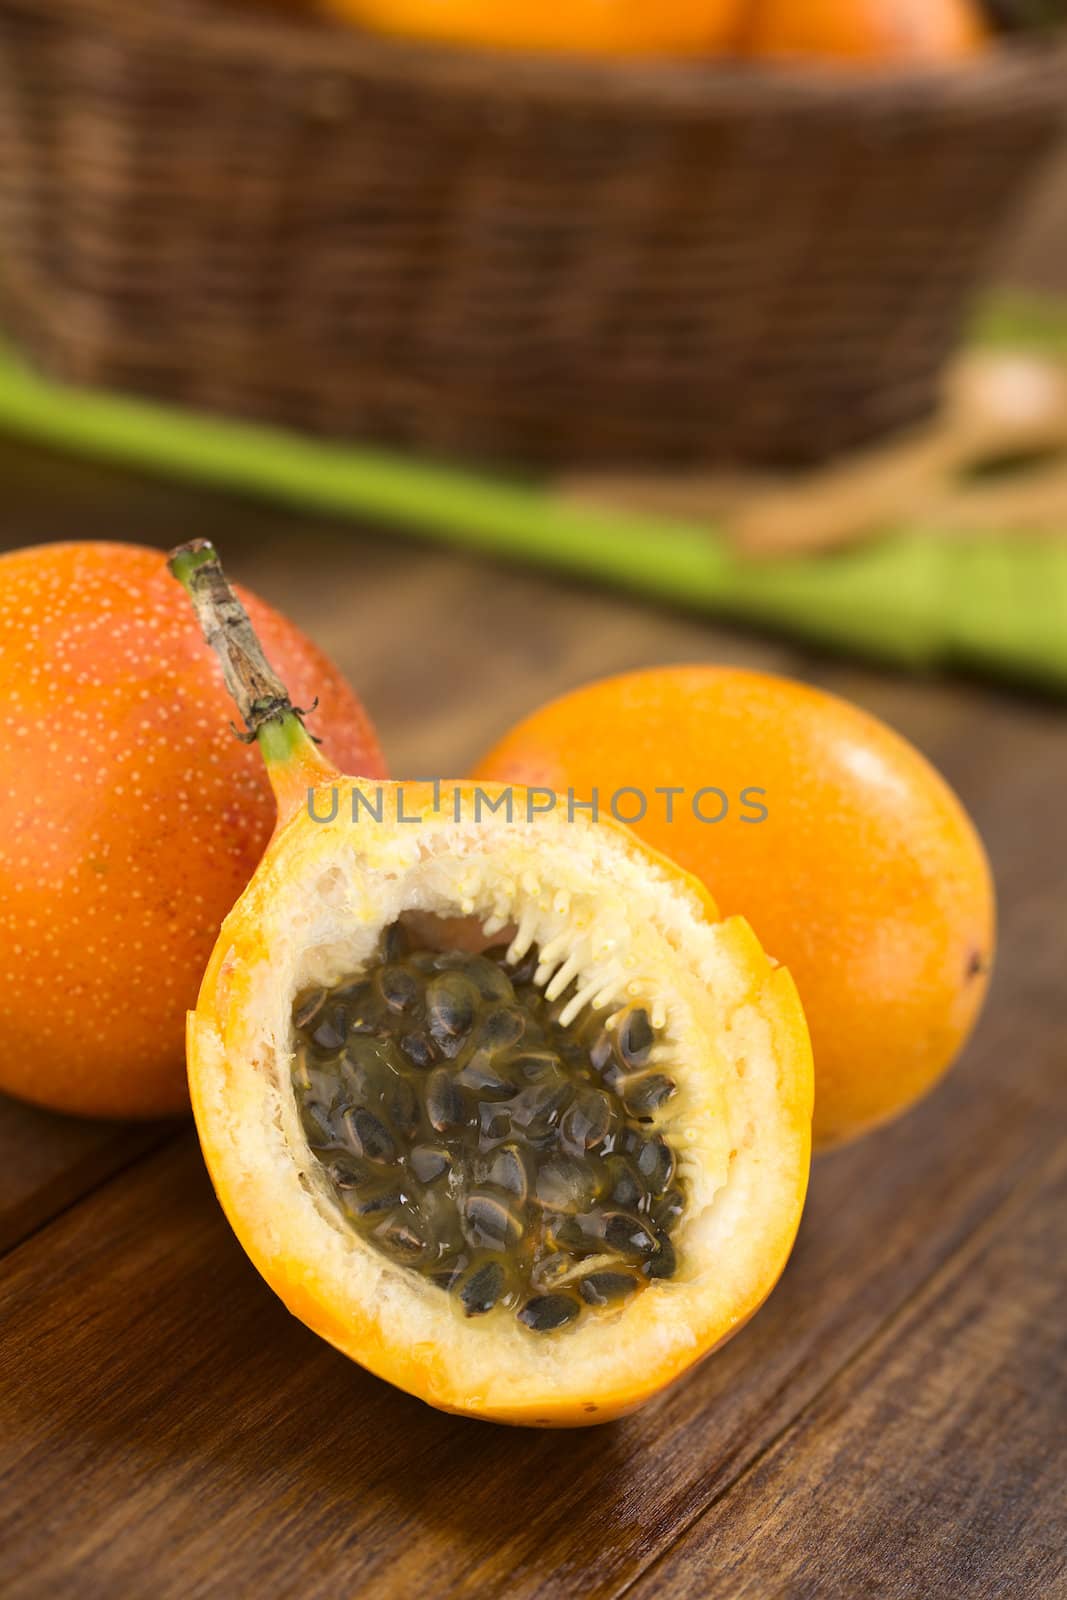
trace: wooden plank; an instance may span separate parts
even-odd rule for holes
[[[14,1331],[3,1354],[1,1446],[8,1521],[0,1529],[14,1597],[91,1593],[142,1596],[147,1574],[159,1595],[301,1592],[312,1600],[361,1587],[380,1594],[609,1595],[632,1581],[794,1420],[900,1308],[940,1271],[1053,1148],[1063,1032],[1060,955],[1052,939],[1021,944],[1017,932],[1058,918],[1063,888],[1034,840],[1016,863],[1003,982],[971,1060],[919,1113],[870,1141],[820,1162],[798,1250],[778,1292],[751,1328],[689,1381],[630,1421],[576,1436],[516,1432],[443,1418],[359,1372],[292,1323],[246,1265],[219,1216],[192,1148],[167,1151],[69,1213],[7,1264],[0,1310]],[[64,1314],[62,1339],[55,1336],[57,1294]]]
[[[160,1123],[128,1125],[58,1116],[0,1095],[0,1255],[101,1183],[174,1135],[174,1124]]]
[[[1062,1384],[1067,1358],[1067,1280],[1064,1275],[1062,1219],[1067,1211],[1067,1149],[1061,1144],[1011,1195],[941,1273],[937,1274],[791,1428],[629,1593],[667,1600],[698,1595],[705,1600],[762,1600],[781,1595],[958,1595],[1050,1600],[1067,1595],[1067,1515]]]

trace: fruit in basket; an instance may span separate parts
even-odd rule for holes
[[[475,778],[572,789],[585,800],[595,788],[602,806],[627,785],[647,797],[646,814],[638,820],[634,795],[623,796],[618,806],[640,836],[705,882],[726,914],[744,912],[766,951],[790,967],[810,1025],[815,1059],[815,1142],[823,1147],[855,1136],[903,1111],[933,1086],[961,1049],[981,1009],[993,958],[995,911],[990,871],[980,840],[954,793],[916,750],[875,718],[829,694],[783,678],[728,667],[696,666],[647,670],[598,682],[561,697],[520,722],[476,765]],[[665,789],[677,786],[670,817]]]
[[[988,34],[976,0],[753,0],[743,34],[744,53],[765,58],[841,60],[874,65],[947,62],[971,56],[982,47]]]
[[[804,1200],[810,1152],[811,1060],[804,1019],[789,975],[769,963],[745,922],[721,919],[705,889],[618,824],[568,817],[550,794],[442,783],[381,784],[342,776],[311,744],[251,630],[237,614],[213,549],[196,542],[171,557],[209,635],[241,666],[236,703],[263,751],[279,803],[279,830],[217,941],[188,1030],[190,1088],[203,1151],[223,1208],[251,1260],[296,1316],[370,1370],[442,1409],[513,1423],[568,1425],[604,1421],[642,1403],[731,1336],[768,1295],[789,1254]]]
[[[708,55],[728,49],[736,42],[744,0],[659,0],[653,5],[636,0],[567,0],[567,4],[545,4],[540,0],[321,0],[326,10],[377,31],[450,43],[492,48],[623,56]]]
[[[257,755],[230,737],[224,716],[229,703],[220,672],[157,550],[106,543],[76,543],[24,549],[0,557],[0,688],[7,752],[0,795],[0,912],[4,981],[0,1007],[0,1088],[49,1108],[92,1115],[140,1118],[177,1112],[188,1105],[183,1046],[184,1021],[223,917],[247,882],[271,833],[274,806]],[[360,704],[325,657],[281,615],[247,595],[248,607],[300,696],[319,694],[327,747],[339,759],[371,774],[384,771],[373,731]]]

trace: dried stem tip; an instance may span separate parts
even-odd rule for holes
[[[237,735],[246,742],[253,742],[261,728],[291,715],[302,720],[303,713],[292,705],[287,690],[267,660],[246,611],[225,576],[215,548],[208,540],[195,540],[174,549],[168,557],[168,568],[189,594],[205,639],[221,663],[225,684],[244,721],[248,733]]]

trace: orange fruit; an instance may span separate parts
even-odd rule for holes
[[[767,951],[791,969],[808,1018],[815,1058],[815,1140],[821,1146],[848,1139],[898,1114],[924,1094],[946,1070],[971,1031],[985,995],[994,947],[994,898],[988,862],[975,829],[947,784],[911,745],[870,715],[833,696],[787,679],[728,667],[698,666],[642,671],[592,684],[548,704],[512,729],[477,765],[474,777],[588,793],[597,788],[601,807],[627,785],[641,794],[620,796],[616,810],[642,838],[707,883],[724,913],[744,914]],[[667,786],[682,789],[667,820]]]
[[[183,1056],[184,1022],[223,918],[251,875],[272,831],[275,806],[257,752],[234,739],[221,673],[159,551],[107,543],[78,543],[20,550],[0,557],[0,692],[7,754],[0,794],[0,1089],[54,1109],[100,1116],[148,1117],[181,1111],[189,1104]],[[247,595],[248,609],[306,705],[318,694],[327,748],[356,771],[384,771],[373,730],[358,700],[324,656],[279,613]]]
[[[566,4],[550,5],[537,0],[322,0],[326,10],[381,32],[461,44],[503,49],[631,56],[711,54],[727,49],[735,42],[743,0],[638,0],[567,0]]]
[[[986,41],[987,31],[973,0],[754,0],[743,34],[742,47],[747,55],[775,58],[821,58],[873,64],[948,62],[973,55]]]
[[[804,1202],[810,1161],[812,1066],[805,1021],[789,973],[772,966],[742,919],[722,919],[707,889],[617,824],[532,808],[519,791],[451,782],[375,783],[342,775],[310,743],[282,688],[256,723],[240,678],[234,696],[262,751],[279,804],[279,826],[249,886],[225,921],[188,1026],[189,1077],[200,1143],[225,1214],[253,1263],[290,1310],[330,1343],[378,1375],[444,1410],[510,1423],[564,1427],[606,1421],[645,1402],[732,1336],[769,1294],[789,1255]],[[172,566],[213,640],[233,606],[213,548],[199,540],[173,553]],[[224,648],[247,665],[262,653],[247,630]]]

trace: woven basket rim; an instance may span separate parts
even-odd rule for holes
[[[844,110],[860,118],[925,109],[966,112],[1047,99],[1067,116],[1067,27],[1043,38],[1008,38],[966,64],[876,72],[840,64],[759,64],[740,61],[640,61],[502,52],[393,39],[315,15],[240,10],[215,0],[184,0],[180,7],[163,0],[0,0],[0,10],[33,18],[65,17],[83,29],[108,25],[130,41],[201,59],[207,54],[238,67],[260,67],[291,78],[311,71],[336,80],[416,84],[438,93],[476,94],[489,101],[546,103],[692,117],[712,107],[750,115],[761,111]]]

